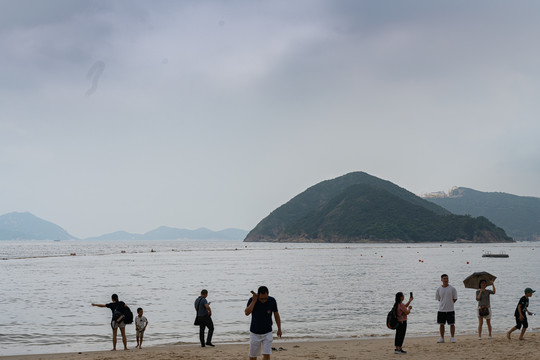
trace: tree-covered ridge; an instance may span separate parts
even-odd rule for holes
[[[434,242],[449,241],[502,242],[511,240],[502,229],[498,228],[485,218],[476,218],[454,215],[437,207],[392,183],[385,181],[364,173],[352,173],[336,179],[323,182],[310,188],[273,212],[248,234],[245,241],[300,241],[347,242],[375,241]]]
[[[484,216],[502,228],[511,236],[517,240],[540,240],[540,198],[534,197],[527,197],[498,192],[484,192],[462,187],[453,189],[446,197],[442,197],[426,198],[430,201],[447,209],[456,214],[469,214],[473,216]]]
[[[283,235],[295,237],[296,236],[325,241],[338,238],[344,241],[383,240],[391,241],[424,242],[434,241],[439,242],[460,240],[469,241],[475,241],[484,236],[483,231],[493,232],[501,241],[509,240],[503,230],[498,228],[485,218],[474,219],[470,216],[456,215],[439,215],[423,207],[401,199],[383,190],[375,188],[369,185],[359,184],[350,187],[323,206],[298,220],[288,225]]]
[[[276,236],[282,232],[288,224],[299,219],[323,205],[352,185],[357,184],[366,184],[383,189],[399,197],[422,206],[440,214],[450,214],[450,212],[443,208],[418,197],[412,193],[388,181],[375,177],[364,172],[352,172],[334,179],[323,181],[309,188],[275,210],[268,216],[261,221],[248,235],[247,239],[251,239],[250,234],[254,234],[265,236],[270,238]]]

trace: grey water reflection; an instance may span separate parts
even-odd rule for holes
[[[0,353],[17,354],[108,349],[110,345],[110,310],[90,306],[91,302],[108,303],[113,292],[133,308],[143,307],[150,324],[144,339],[147,345],[186,343],[197,343],[197,330],[193,325],[193,302],[202,288],[207,288],[212,302],[216,342],[244,342],[248,340],[249,318],[242,313],[252,290],[263,284],[269,287],[271,295],[277,298],[285,339],[334,338],[356,338],[394,335],[383,325],[396,291],[414,291],[413,311],[409,318],[408,335],[436,335],[438,330],[435,320],[437,305],[433,295],[440,284],[440,273],[449,273],[450,281],[458,290],[456,309],[458,333],[474,333],[476,326],[474,291],[463,287],[461,281],[472,272],[484,270],[497,275],[497,293],[492,299],[494,331],[502,331],[512,326],[514,307],[526,286],[537,287],[536,275],[540,266],[532,243],[488,245],[438,244],[419,245],[313,244],[264,244],[233,242],[189,241],[131,241],[109,242],[92,241],[30,242],[2,242],[0,253],[0,275],[3,293],[0,299],[0,312],[5,315],[0,325]],[[505,251],[511,255],[508,259],[481,258],[483,251]],[[128,341],[134,342],[135,331],[132,326],[128,331]],[[531,329],[538,329],[538,324],[531,323]]]

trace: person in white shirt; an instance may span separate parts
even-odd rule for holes
[[[443,274],[441,277],[442,284],[436,291],[435,299],[439,301],[439,305],[437,317],[437,321],[440,326],[440,337],[437,343],[444,343],[445,326],[446,322],[450,326],[451,342],[455,344],[455,317],[454,304],[457,300],[457,290],[453,286],[449,285],[449,279],[447,274]]]
[[[143,309],[138,307],[137,311],[138,315],[135,317],[136,333],[136,337],[137,343],[136,348],[142,349],[142,344],[143,340],[144,332],[148,324],[148,321],[144,315],[143,317]]]

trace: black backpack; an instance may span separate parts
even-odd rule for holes
[[[112,321],[116,322],[118,323],[123,321],[125,324],[129,324],[133,323],[133,314],[129,307],[123,302],[119,302],[119,303],[113,313],[113,316]]]
[[[395,304],[393,307],[387,315],[386,324],[389,329],[395,330],[398,326],[399,322],[398,323],[397,312],[397,308]]]
[[[134,317],[133,313],[128,306],[124,304],[122,311],[124,316],[124,322],[125,324],[129,324],[133,323]]]

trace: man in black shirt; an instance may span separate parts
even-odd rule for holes
[[[252,298],[249,299],[245,311],[246,316],[252,315],[250,329],[250,352],[249,356],[250,360],[256,360],[261,353],[262,348],[263,360],[269,360],[272,352],[272,343],[273,339],[272,332],[272,312],[274,315],[275,321],[278,328],[277,334],[278,338],[282,336],[281,323],[276,300],[268,295],[269,292],[267,286],[260,286],[257,293],[252,291]]]

